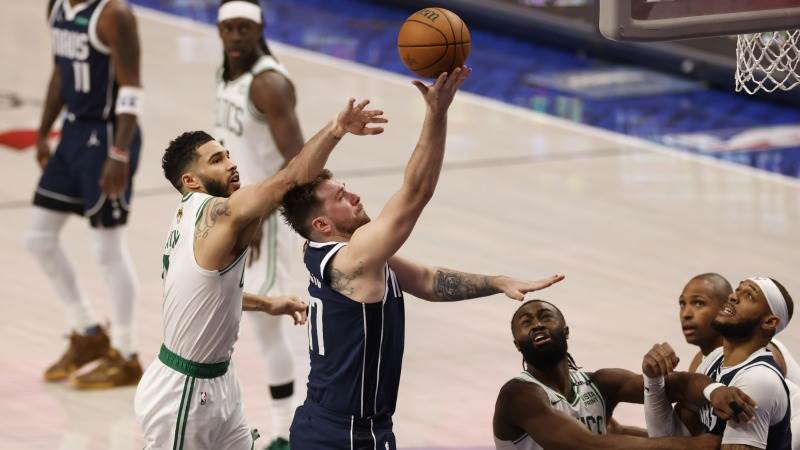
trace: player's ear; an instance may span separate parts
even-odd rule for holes
[[[779,325],[780,319],[775,315],[767,315],[762,321],[762,328],[764,331],[772,333],[774,335],[777,331]]]
[[[312,228],[322,234],[326,235],[331,234],[333,230],[332,225],[327,218],[323,217],[317,217],[312,220],[311,224]]]
[[[565,326],[564,333],[565,339],[569,339],[569,327],[567,326]]]
[[[202,189],[203,185],[202,184],[197,176],[190,172],[187,172],[181,175],[181,182],[184,187],[190,190]]]

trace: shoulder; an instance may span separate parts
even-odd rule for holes
[[[761,409],[769,410],[770,406],[778,406],[788,404],[788,396],[784,382],[782,377],[775,368],[764,363],[756,363],[741,370],[735,375],[730,385],[740,389],[754,400]]]
[[[696,372],[704,374],[723,356],[723,348],[719,347],[713,351],[703,358],[701,360],[697,368]]]
[[[135,17],[132,9],[126,1],[120,0],[109,0],[103,10],[100,18],[101,22],[106,21],[111,21],[115,25],[128,25],[135,24]]]
[[[287,101],[293,99],[293,87],[289,79],[279,72],[274,70],[267,70],[257,74],[253,78],[250,89],[250,94],[254,101],[265,100],[275,100],[275,99]]]
[[[690,372],[696,372],[703,360],[703,355],[701,351],[697,351],[697,352],[690,363],[688,370]]]

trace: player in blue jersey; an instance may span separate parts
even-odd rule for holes
[[[430,86],[415,82],[426,103],[426,116],[418,143],[406,168],[404,181],[399,191],[392,196],[376,219],[371,222],[358,197],[325,170],[314,182],[293,189],[284,197],[281,212],[292,228],[309,241],[304,254],[305,263],[310,273],[309,332],[311,364],[306,402],[297,409],[290,431],[292,450],[321,449],[396,449],[392,425],[398,391],[404,345],[404,291],[428,301],[453,301],[482,297],[502,292],[519,301],[526,293],[547,287],[564,277],[557,276],[531,283],[500,276],[494,277],[425,266],[395,255],[410,235],[422,211],[434,192],[443,163],[448,109],[458,89],[471,72],[465,67],[442,75]]]
[[[789,389],[781,369],[768,347],[771,340],[787,326],[793,313],[793,301],[786,289],[772,278],[753,277],[741,282],[736,290],[719,309],[711,324],[712,328],[723,337],[722,345],[709,353],[698,366],[697,371],[708,376],[717,382],[705,389],[708,397],[716,388],[724,385],[737,387],[755,402],[754,418],[749,421],[724,421],[732,417],[704,407],[700,409],[699,416],[705,431],[720,436],[722,450],[739,450],[754,449],[787,450],[792,449],[791,412]],[[662,435],[675,434],[670,403],[651,401],[646,406],[648,431]],[[677,358],[669,346],[657,345],[646,357],[643,367],[645,374],[652,379],[658,379],[673,368]],[[645,396],[661,396],[662,384],[651,384]]]
[[[80,388],[105,388],[137,384],[142,372],[132,340],[132,322],[136,283],[132,263],[124,241],[123,230],[127,221],[132,189],[130,181],[136,169],[140,146],[140,136],[136,120],[142,108],[139,42],[135,18],[129,6],[122,0],[50,0],[47,14],[54,57],[54,66],[50,79],[38,134],[36,157],[43,171],[35,192],[32,222],[26,238],[27,247],[49,277],[57,295],[64,306],[72,329],[69,346],[60,359],[45,371],[46,381],[61,381],[70,378],[73,386]],[[72,213],[84,216],[91,225],[91,243],[101,264],[95,273],[103,275],[108,283],[112,322],[109,337],[99,323],[84,292],[78,287],[73,267],[61,247],[59,234]],[[60,143],[52,153],[46,136],[63,110],[64,115]],[[95,369],[78,376],[74,373],[83,365],[98,359],[102,360]]]

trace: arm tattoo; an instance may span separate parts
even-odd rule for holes
[[[336,291],[344,295],[349,296],[353,294],[354,288],[352,285],[352,281],[362,275],[364,270],[363,264],[359,263],[353,274],[348,274],[330,266],[329,270],[330,286]]]
[[[231,213],[229,205],[229,200],[227,199],[216,199],[210,200],[211,204],[206,208],[196,226],[195,236],[195,240],[203,239],[207,237],[210,230],[216,224],[219,217],[224,216],[229,216]]]
[[[433,278],[433,293],[436,301],[455,301],[482,297],[494,294],[501,291],[491,285],[487,276],[471,274],[444,269],[437,269]]]

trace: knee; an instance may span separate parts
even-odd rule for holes
[[[47,258],[54,253],[58,246],[58,238],[57,234],[43,231],[29,231],[24,238],[24,244],[26,249],[35,256],[43,258]]]

